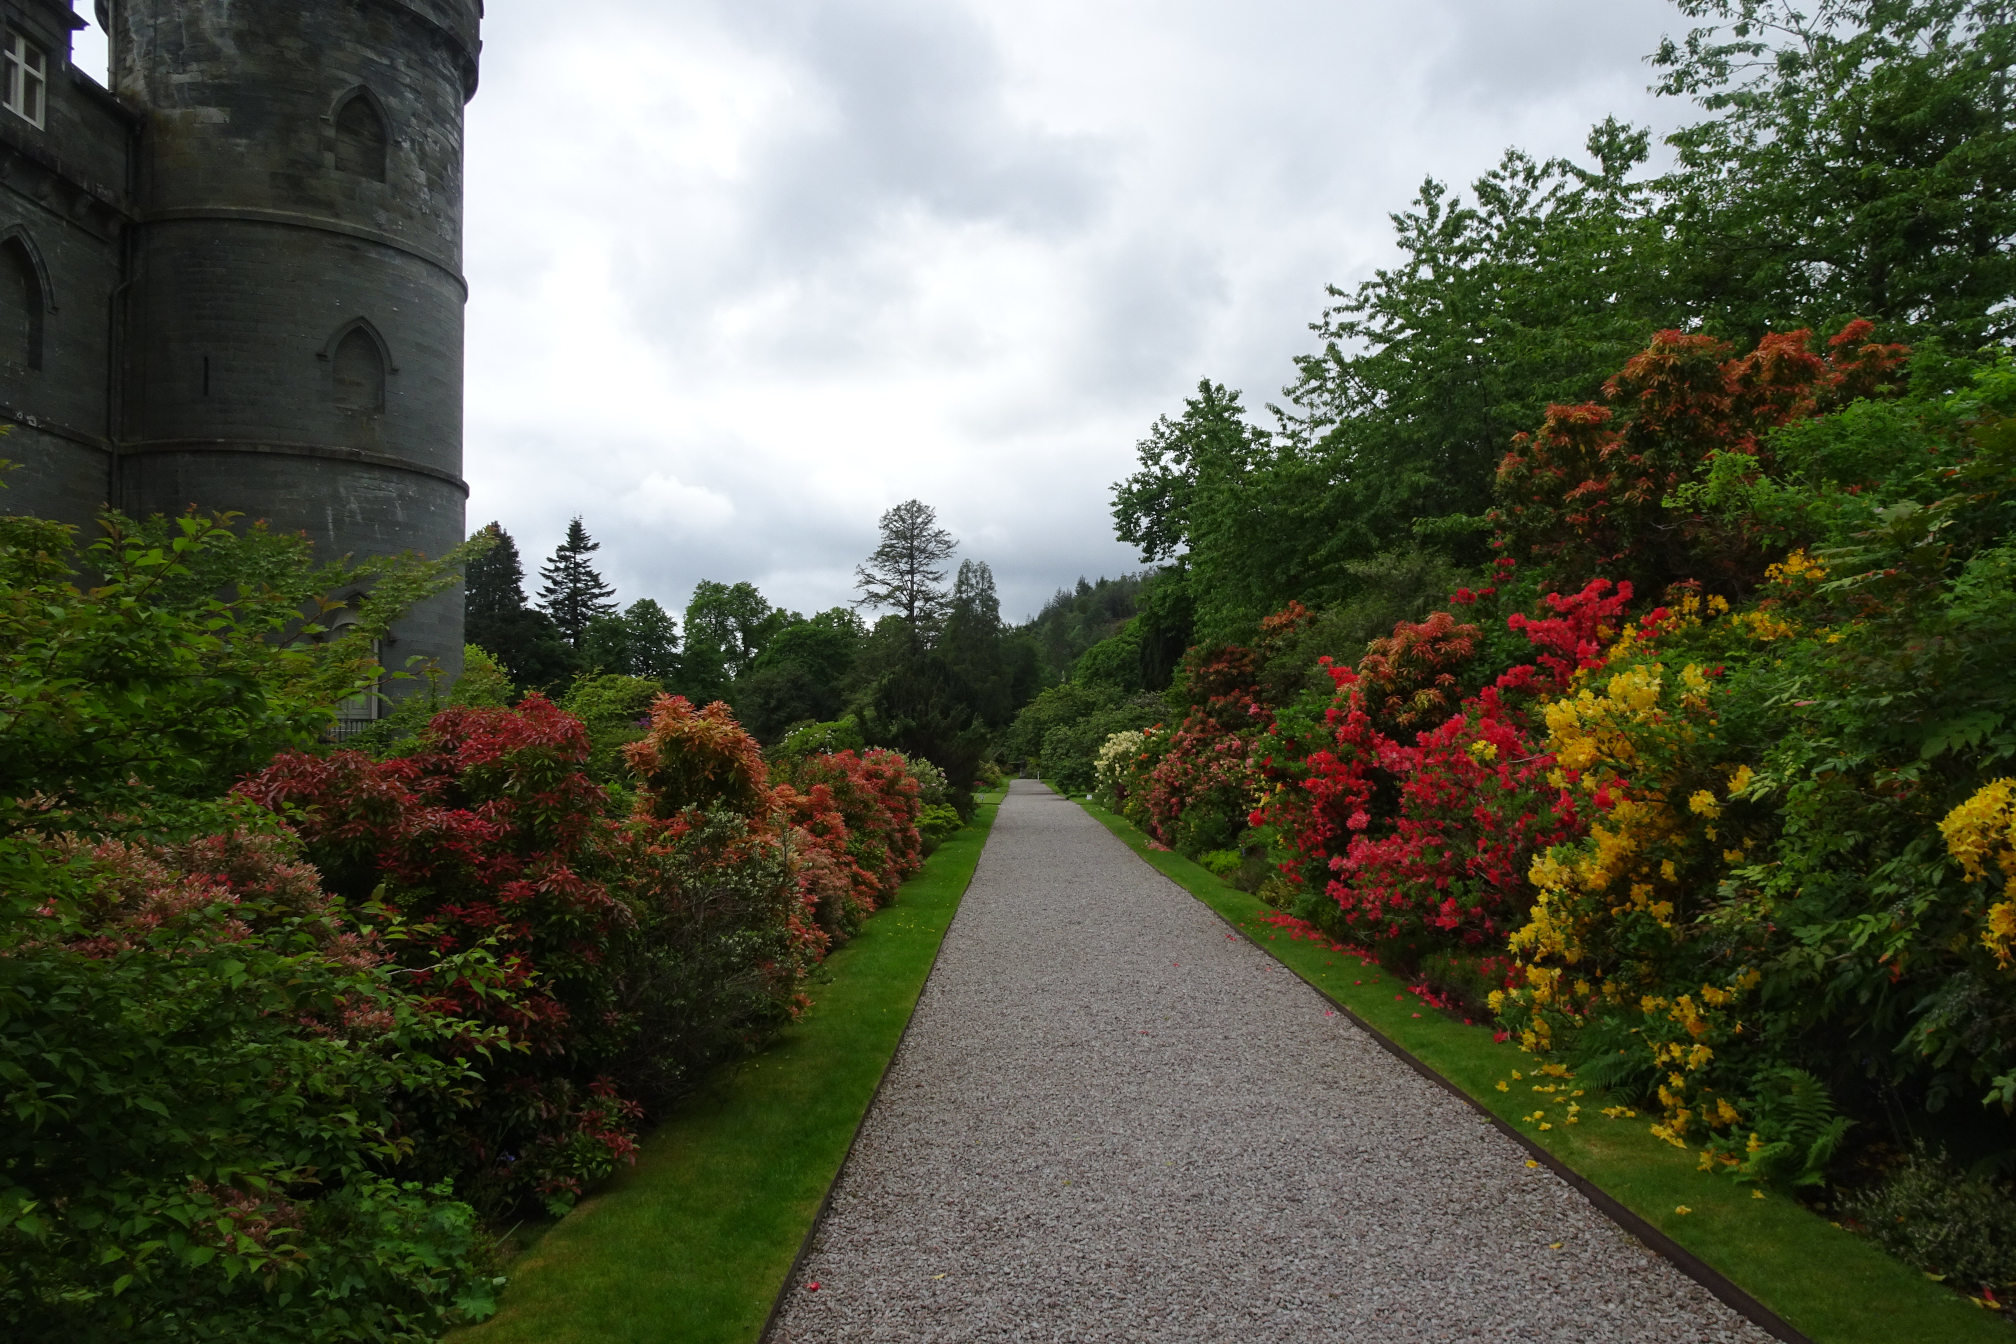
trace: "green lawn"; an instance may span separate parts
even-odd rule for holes
[[[1754,1197],[1750,1189],[1696,1170],[1696,1154],[1680,1152],[1648,1134],[1649,1118],[1605,1118],[1608,1099],[1593,1091],[1577,1099],[1582,1108],[1578,1124],[1565,1124],[1567,1090],[1549,1095],[1533,1090],[1558,1080],[1534,1077],[1534,1060],[1511,1043],[1495,1043],[1490,1028],[1464,1025],[1422,1005],[1392,974],[1262,922],[1271,909],[1174,852],[1151,849],[1149,839],[1127,822],[1094,804],[1080,803],[1138,853],[1288,967],[1621,1203],[1720,1272],[1818,1344],[2012,1344],[2016,1336],[2004,1319],[1929,1281],[1921,1274],[1783,1196]],[[1523,1118],[1544,1108],[1549,1131]]]
[[[972,824],[939,848],[891,906],[870,919],[859,936],[824,962],[810,989],[815,1004],[772,1048],[727,1070],[646,1140],[637,1161],[560,1221],[513,1264],[498,1317],[451,1337],[466,1344],[754,1343],[767,1322],[768,1314],[837,1174],[910,1017],[946,930],[968,884],[1000,802],[1000,792],[984,798]]]

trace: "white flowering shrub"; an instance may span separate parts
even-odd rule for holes
[[[1124,798],[1134,763],[1143,749],[1145,738],[1141,731],[1127,730],[1109,736],[1095,755],[1095,793],[1097,800],[1110,809],[1117,810]]]

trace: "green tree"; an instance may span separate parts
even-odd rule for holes
[[[727,584],[704,579],[696,585],[685,614],[683,637],[685,646],[679,681],[682,692],[697,705],[728,697],[731,684],[749,670],[771,635],[793,619],[791,613],[779,611],[748,581]]]
[[[1005,656],[1005,627],[1001,621],[999,599],[991,568],[983,561],[965,560],[957,571],[937,647],[955,672],[972,690],[976,712],[992,728],[1004,727],[1017,707],[1014,698],[1014,667]]]
[[[654,599],[642,598],[632,604],[624,613],[635,675],[668,683],[678,676],[680,635],[678,627],[671,615]]]
[[[585,668],[603,673],[632,675],[635,663],[630,625],[621,612],[597,616],[589,623],[582,642],[581,661]]]
[[[1610,119],[1591,130],[1586,146],[1589,167],[1564,158],[1540,162],[1515,149],[1473,184],[1468,202],[1431,178],[1408,209],[1393,216],[1401,259],[1349,293],[1332,288],[1334,302],[1315,327],[1322,348],[1300,359],[1280,453],[1260,460],[1262,496],[1271,504],[1313,488],[1326,507],[1297,511],[1288,532],[1339,592],[1349,589],[1342,563],[1413,539],[1416,520],[1482,513],[1488,507],[1491,473],[1516,434],[1536,423],[1549,403],[1587,400],[1656,327],[1677,320],[1666,277],[1670,246],[1657,215],[1652,180],[1636,174],[1649,155],[1649,134]],[[1236,535],[1235,516],[1210,519],[1213,532]]]
[[[738,719],[765,744],[774,743],[798,723],[836,719],[844,707],[866,630],[857,613],[841,606],[785,626],[768,639],[746,673],[734,683],[733,701]]]
[[[1833,330],[1853,316],[1880,321],[1897,337],[1936,336],[1961,350],[2016,335],[2016,57],[2016,5],[2002,0],[1675,0],[1683,14],[1708,21],[1655,53],[1663,94],[1693,96],[1710,115],[1670,137],[1680,163],[1661,185],[1685,288],[1706,320],[1742,341],[1801,324]]]
[[[677,676],[679,632],[670,615],[654,600],[647,598],[636,601],[623,611],[596,617],[589,625],[582,646],[582,661],[587,669],[610,674],[640,677],[669,683]]]
[[[1247,423],[1239,394],[1207,379],[1199,382],[1196,396],[1187,399],[1181,419],[1160,416],[1136,449],[1141,469],[1113,488],[1116,536],[1138,547],[1144,562],[1153,563],[1180,555],[1191,545],[1190,516],[1200,469],[1220,460],[1243,464],[1264,449],[1265,437]]]
[[[915,641],[929,644],[950,597],[944,586],[947,575],[945,564],[957,548],[950,532],[938,526],[935,510],[913,498],[886,511],[880,520],[881,542],[871,556],[856,569],[856,586],[861,594],[855,604],[873,609],[891,609],[902,617]]]
[[[1035,616],[1017,628],[1007,656],[1016,659],[1015,646],[1025,643],[1033,647],[1037,656],[1037,679],[1024,694],[1017,695],[1017,704],[1024,703],[1044,686],[1067,678],[1076,661],[1088,648],[1117,632],[1135,615],[1145,579],[1138,574],[1090,581],[1081,577],[1071,589],[1059,589]]]
[[[874,682],[860,716],[864,734],[871,743],[927,759],[944,771],[965,811],[972,784],[991,741],[987,727],[976,711],[973,690],[940,652],[915,648],[908,623],[894,616],[884,618],[883,625],[900,622],[897,633],[904,648],[895,666]]]
[[[465,639],[498,659],[513,682],[526,687],[551,686],[567,679],[574,670],[574,658],[549,615],[529,605],[524,592],[522,562],[514,538],[495,520],[473,534],[471,541],[481,547],[469,562],[465,577]]]
[[[599,548],[586,531],[581,516],[572,518],[564,538],[541,571],[542,585],[540,605],[569,645],[580,651],[594,619],[615,613],[614,588],[605,582],[589,559]]]

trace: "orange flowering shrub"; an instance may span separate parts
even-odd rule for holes
[[[881,748],[812,755],[789,763],[792,815],[804,819],[807,833],[828,848],[854,884],[853,900],[862,912],[871,911],[893,900],[902,882],[922,867],[924,847],[916,826],[924,808],[920,791],[903,755]]]
[[[735,721],[727,704],[717,701],[697,710],[683,696],[665,695],[654,701],[643,740],[625,746],[624,755],[638,783],[638,814],[664,820],[690,809],[721,809],[752,816],[762,810],[768,775],[759,743]]]

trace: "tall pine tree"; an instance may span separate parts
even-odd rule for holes
[[[606,583],[590,562],[589,556],[599,548],[586,531],[580,515],[571,519],[565,538],[541,570],[542,586],[539,603],[567,642],[577,650],[581,648],[589,626],[597,618],[615,613],[614,587]]]
[[[470,561],[465,572],[465,623],[467,640],[495,653],[497,635],[528,608],[524,592],[522,562],[514,539],[495,520],[479,530],[477,536],[491,539],[490,548]]]

